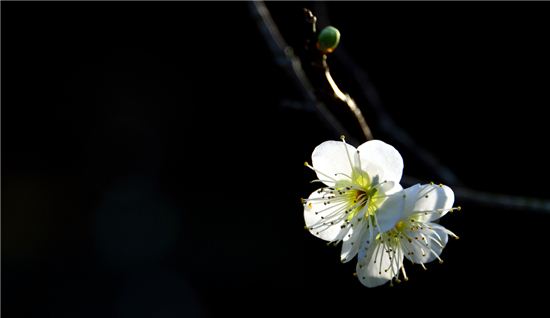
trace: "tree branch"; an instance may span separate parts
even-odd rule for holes
[[[317,110],[320,117],[327,126],[338,133],[346,135],[350,141],[357,142],[348,131],[341,123],[328,109],[325,104],[318,101],[314,92],[315,91],[305,72],[299,59],[295,55],[293,50],[285,41],[279,31],[270,14],[268,9],[263,1],[251,1],[249,4],[249,10],[274,57],[276,62],[286,73],[300,91],[302,98],[306,101],[305,106],[308,108]]]
[[[327,61],[327,55],[317,48],[317,40],[318,34],[316,25],[317,19],[310,10],[304,9],[305,56],[303,65],[305,73],[312,82],[315,94],[319,99],[324,101],[327,105],[332,106],[334,112],[339,113],[343,115],[343,110],[349,110],[354,117],[364,137],[368,140],[373,140],[372,133],[360,109],[350,95],[342,91],[333,79]]]
[[[377,92],[365,71],[355,63],[345,49],[341,48],[336,54],[336,56],[342,64],[351,74],[359,85],[363,93],[365,98],[371,107],[381,130],[392,138],[411,153],[418,157],[425,165],[434,171],[438,178],[450,185],[460,185],[461,183],[459,179],[454,172],[440,161],[429,151],[418,144],[405,130],[398,126],[382,105],[380,98]]]

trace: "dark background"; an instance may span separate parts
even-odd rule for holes
[[[392,288],[365,289],[352,274],[355,264],[339,264],[339,248],[329,247],[304,230],[300,200],[316,188],[308,183],[315,175],[302,165],[317,144],[340,135],[326,128],[316,113],[287,106],[299,101],[299,93],[275,62],[249,13],[248,3],[144,3],[56,3],[2,2],[2,313],[7,317],[213,317],[241,313],[255,315],[301,311],[312,315],[333,309],[347,315],[469,313],[471,309],[534,311],[543,308],[541,288],[549,286],[546,257],[549,216],[541,213],[457,202],[464,211],[445,217],[441,222],[462,238],[450,241],[443,254],[445,264],[429,264],[427,273],[407,263],[410,281]],[[421,145],[429,149],[456,172],[463,183],[475,189],[548,199],[548,124],[550,53],[547,44],[550,24],[548,3],[395,3],[330,3],[325,4],[331,23],[342,31],[342,46],[368,72],[390,114]],[[267,4],[287,41],[300,52],[302,7],[315,8],[315,4],[271,3]],[[365,100],[345,68],[336,63],[330,64],[335,78],[364,108]],[[404,150],[405,173],[425,181],[440,181]],[[371,121],[375,136],[401,148]]]

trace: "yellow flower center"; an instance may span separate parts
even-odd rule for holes
[[[399,232],[400,232],[404,229],[406,225],[404,221],[400,220],[400,222],[399,220],[395,226],[395,229]]]

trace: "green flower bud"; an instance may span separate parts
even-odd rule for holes
[[[333,52],[338,45],[340,40],[340,34],[339,30],[331,26],[327,26],[319,33],[317,45],[318,49],[325,53],[329,53]]]

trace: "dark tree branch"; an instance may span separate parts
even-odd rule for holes
[[[286,43],[279,31],[263,1],[250,1],[249,6],[250,12],[270,49],[275,58],[276,63],[284,70],[300,91],[302,97],[306,102],[306,107],[316,109],[324,123],[330,128],[340,134],[346,135],[350,141],[357,142],[348,131],[341,123],[327,108],[325,104],[318,101],[315,95],[313,87],[306,74],[299,59],[294,53],[293,49]]]
[[[452,170],[442,163],[429,151],[418,144],[405,130],[398,126],[382,105],[380,98],[377,92],[365,71],[357,65],[342,47],[335,54],[344,67],[349,71],[359,85],[377,120],[380,130],[393,138],[398,143],[410,152],[416,156],[428,167],[434,171],[438,178],[450,185],[460,185],[461,183],[459,179]]]
[[[464,201],[471,202],[486,206],[495,207],[499,207],[507,209],[528,210],[544,212],[550,212],[550,202],[546,200],[535,198],[492,193],[480,191],[458,186],[459,187],[452,187],[457,197]]]

